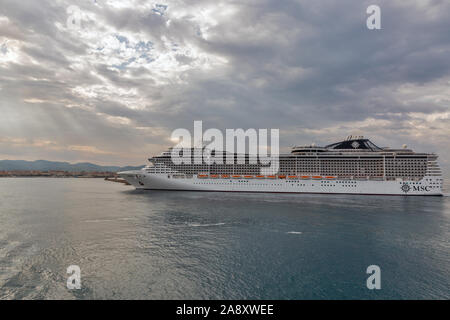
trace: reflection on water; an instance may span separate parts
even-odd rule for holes
[[[450,298],[450,246],[449,237],[450,215],[450,197],[391,197],[335,195],[297,195],[180,192],[140,192],[126,186],[97,179],[0,179],[0,299],[46,299],[192,299],[196,298],[255,299],[335,299],[424,298],[439,299]],[[366,267],[373,264],[381,267],[382,290],[374,291],[366,289]],[[81,267],[82,290],[66,289],[66,267],[74,264]]]

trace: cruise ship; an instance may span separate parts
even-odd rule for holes
[[[278,171],[267,175],[261,174],[261,168],[267,166],[259,161],[255,163],[248,154],[233,154],[234,160],[223,164],[207,164],[207,161],[193,161],[189,164],[175,164],[171,156],[171,149],[149,159],[151,164],[140,170],[120,172],[118,174],[137,189],[154,190],[176,190],[230,192],[295,193],[345,194],[372,195],[391,195],[414,196],[422,195],[441,196],[443,183],[442,174],[437,161],[438,156],[433,153],[416,153],[404,145],[402,149],[381,148],[362,136],[350,136],[342,141],[322,147],[314,145],[292,147],[292,152],[278,155]],[[190,151],[192,159],[199,156],[203,160],[204,152],[196,152],[193,147]],[[244,162],[237,160],[243,156]]]

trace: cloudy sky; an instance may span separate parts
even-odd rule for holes
[[[350,134],[366,135],[380,146],[400,147],[403,143],[418,151],[435,151],[440,154],[442,166],[449,167],[450,108],[450,0],[375,1],[249,0],[141,1],[137,0],[35,1],[0,0],[0,159],[88,161],[104,164],[143,164],[148,156],[160,152],[172,143],[169,138],[172,131],[178,128],[192,129],[194,120],[203,120],[204,128],[280,128],[280,146],[315,142],[319,144],[331,143]],[[381,30],[368,30],[366,9],[372,3],[381,7]]]

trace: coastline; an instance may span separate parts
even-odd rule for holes
[[[0,178],[31,178],[35,177],[58,178],[116,178],[119,176],[114,172],[100,172],[96,171],[92,172],[80,171],[82,172],[64,171],[38,171],[15,170],[11,171],[0,171]]]

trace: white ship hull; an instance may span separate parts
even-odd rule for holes
[[[388,195],[417,196],[421,195],[442,196],[442,179],[437,176],[425,176],[421,181],[410,181],[401,179],[393,180],[363,180],[353,179],[345,180],[335,179],[331,180],[325,179],[267,179],[257,179],[259,178],[247,179],[199,178],[195,176],[191,178],[181,178],[166,174],[150,174],[144,171],[127,171],[118,174],[137,189],[152,190],[204,191],[225,192],[250,192],[273,193],[305,193],[338,194],[381,195]]]

